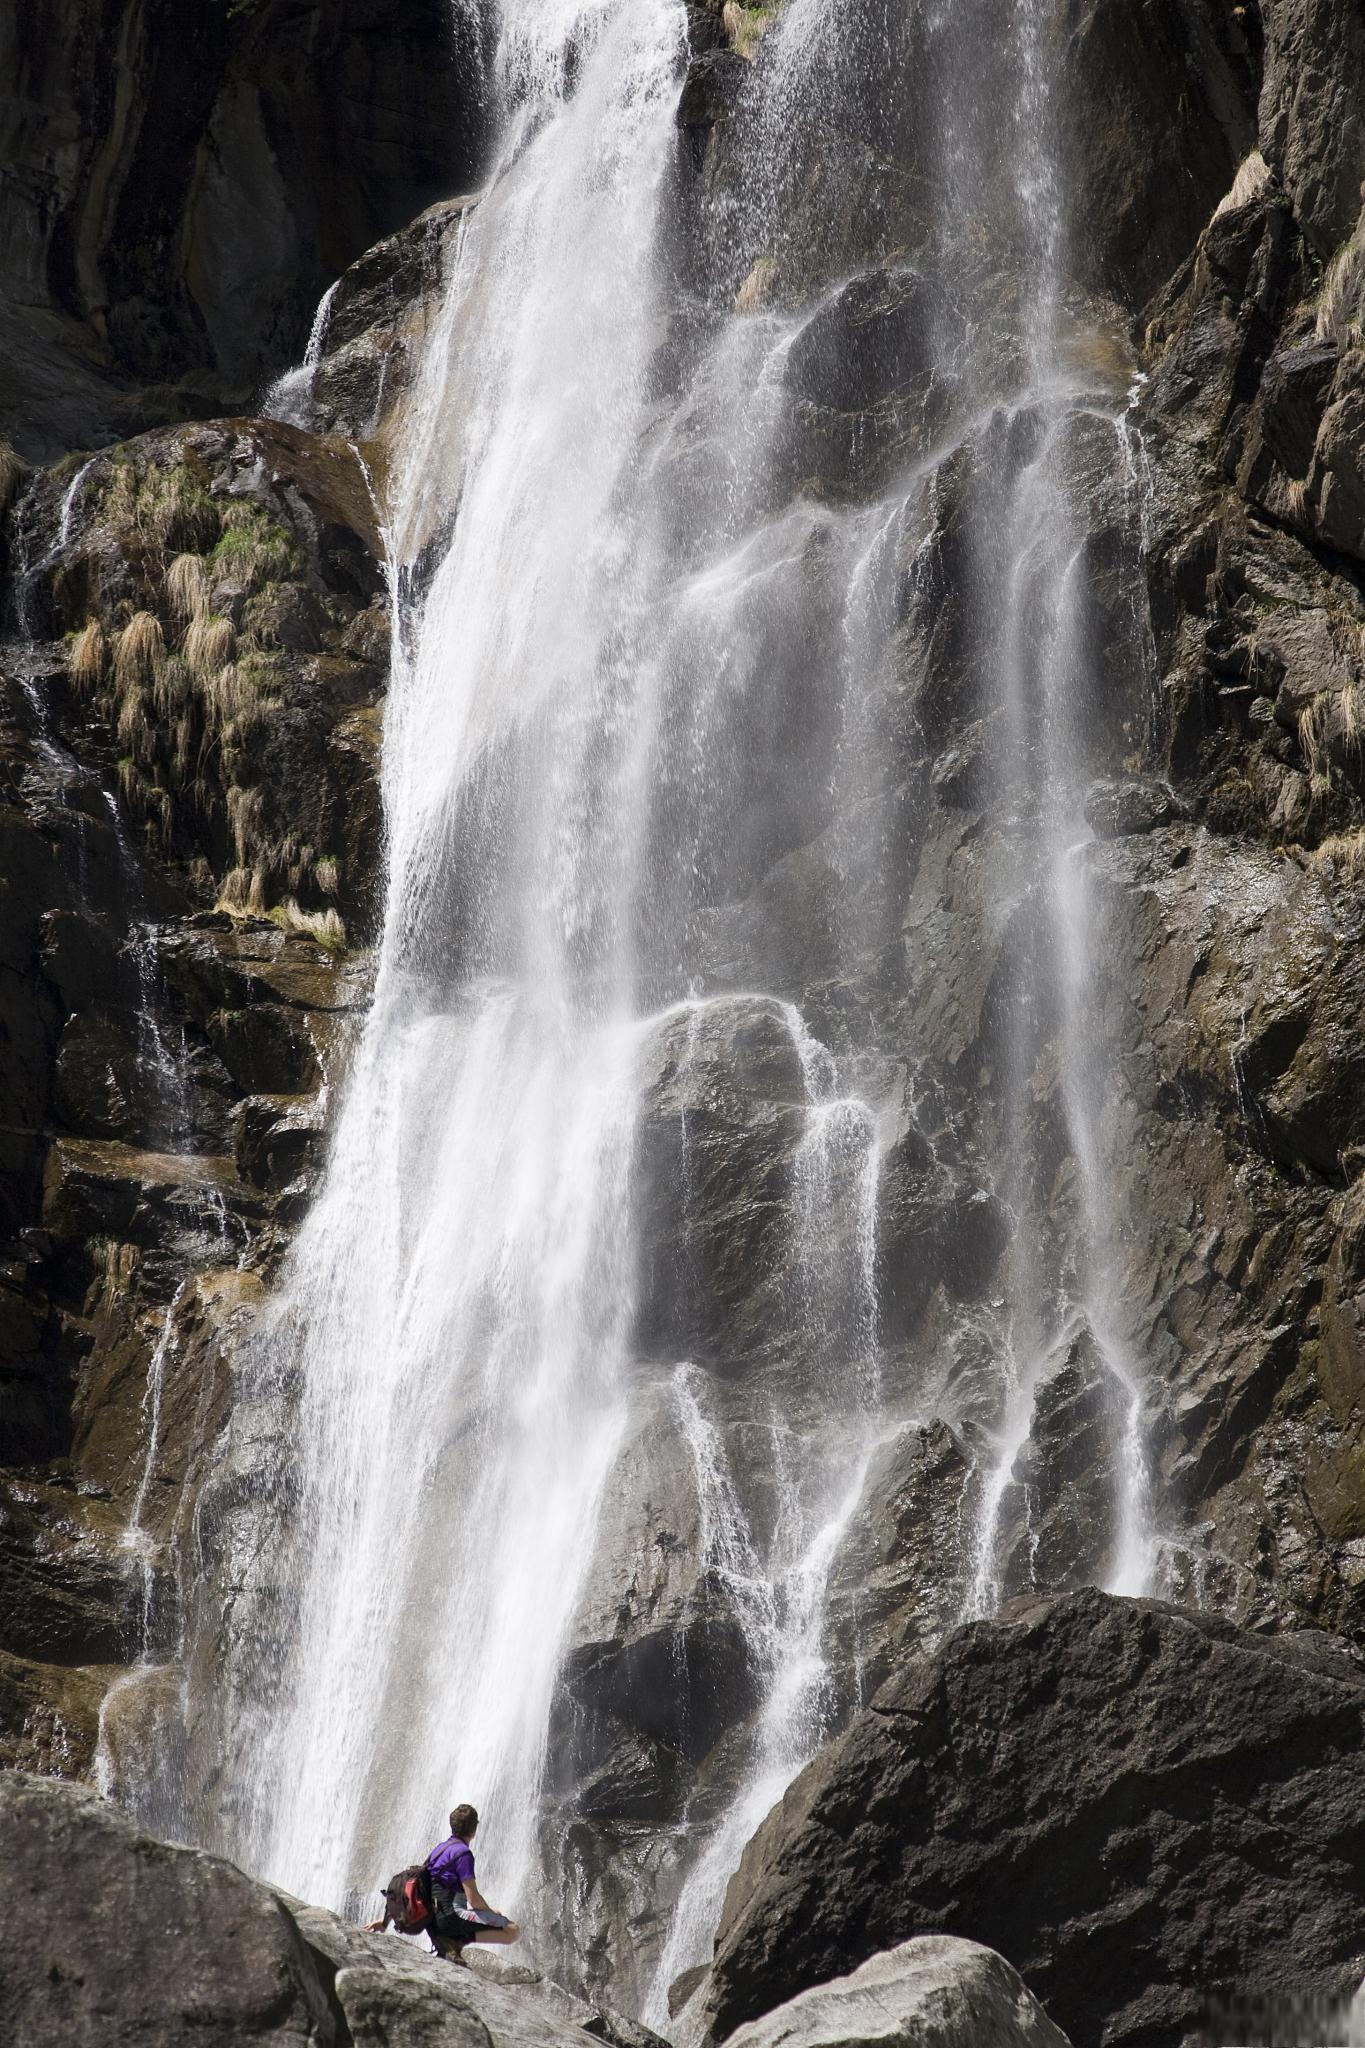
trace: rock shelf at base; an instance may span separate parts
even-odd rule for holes
[[[585,2005],[516,1960],[479,1951],[465,1968],[442,1961],[411,1940],[369,1933],[249,1879],[225,1860],[149,1837],[88,1789],[12,1772],[0,1774],[0,1909],[8,1930],[0,1955],[0,2037],[18,2048],[100,2048],[116,2038],[147,2048],[181,2048],[189,2039],[205,2048],[587,2048],[666,2048],[639,2023]],[[1006,1962],[970,1942],[916,1940],[817,1994],[807,1993],[737,2037],[748,2048],[886,2048],[894,2041],[926,2048],[1067,2048]]]

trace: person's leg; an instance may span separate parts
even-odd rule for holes
[[[441,1933],[431,1930],[430,1937],[435,1953],[443,1959],[456,1964],[464,1964],[463,1948],[466,1944],[466,1938],[462,1936],[457,1939],[448,1933]]]
[[[520,1929],[516,1924],[509,1921],[501,1927],[483,1927],[474,1935],[477,1944],[493,1944],[508,1945],[515,1942],[519,1937]]]
[[[443,1959],[457,1963],[463,1962],[462,1950],[468,1939],[463,1928],[453,1929],[449,1918],[443,1921],[439,1917],[427,1930],[434,1952]]]

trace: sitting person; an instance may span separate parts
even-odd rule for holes
[[[471,1942],[508,1944],[517,1940],[520,1930],[512,1921],[490,1909],[477,1886],[471,1842],[479,1821],[475,1808],[462,1803],[450,1813],[451,1836],[431,1852],[424,1865],[411,1867],[396,1874],[385,1887],[385,1910],[382,1918],[367,1924],[367,1932],[382,1932],[391,1925],[407,1936],[427,1932],[437,1953],[454,1962],[462,1961],[462,1949]]]
[[[470,1942],[509,1944],[518,1940],[519,1926],[489,1907],[475,1881],[475,1864],[471,1844],[478,1825],[478,1812],[468,1804],[459,1804],[449,1813],[450,1836],[429,1853],[425,1866],[430,1878],[434,1918],[431,1937],[438,1954],[460,1961],[459,1951]]]

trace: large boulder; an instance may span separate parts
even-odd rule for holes
[[[0,1957],[0,2036],[29,2048],[90,2048],[114,2038],[135,2039],[146,2048],[177,2048],[186,2038],[230,2048],[330,2048],[344,2039],[309,1951],[281,1901],[226,1862],[147,1837],[91,1791],[11,1773],[0,1774],[0,1892],[8,1932]]]
[[[908,1663],[801,1776],[752,1841],[727,1895],[707,2000],[715,2034],[724,2037],[788,1992],[818,1983],[900,1940],[937,1931],[988,1943],[1009,1959],[1081,2048],[1178,2040],[1221,1991],[1343,1997],[1361,1976],[1365,1895],[1365,1670],[1344,1645],[1318,1635],[1253,1636],[1215,1618],[1088,1590],[956,1631],[936,1656]]]
[[[944,1936],[924,1936],[872,1957],[852,1973],[798,1994],[761,2019],[741,2027],[730,2038],[731,2048],[916,2048],[1066,2048],[1066,2037],[1053,2025],[1014,1970],[1001,1956],[975,1943]]]

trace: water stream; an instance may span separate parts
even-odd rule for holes
[[[834,297],[767,303],[762,282],[802,150],[865,51],[821,0],[794,0],[768,30],[750,122],[749,208],[727,224],[747,268],[735,306],[684,320],[670,249],[686,19],[681,0],[503,0],[494,63],[502,131],[483,197],[463,228],[398,451],[387,512],[397,649],[384,736],[390,873],[374,1000],[338,1117],[327,1175],[242,1369],[244,1387],[288,1416],[284,1514],[271,1555],[272,1616],[229,1675],[228,1847],[296,1894],[340,1905],[427,1846],[456,1796],[484,1808],[480,1883],[549,1949],[553,1885],[540,1819],[556,1680],[575,1625],[603,1500],[639,1484],[624,1452],[640,1392],[642,1134],[663,1037],[682,1023],[682,1074],[779,1017],[800,1089],[773,1114],[789,1130],[777,1310],[787,1350],[765,1363],[751,1418],[767,1440],[768,1518],[757,1516],[704,1359],[670,1359],[670,1423],[699,1505],[703,1566],[728,1587],[758,1691],[729,1794],[704,1826],[674,1831],[673,1908],[648,1965],[648,2017],[662,2025],[672,1976],[706,1956],[725,1883],[751,1830],[832,1726],[825,1588],[874,1456],[913,1408],[885,1370],[878,1248],[886,1152],[910,1113],[893,1077],[914,1048],[912,1019],[887,1044],[853,1042],[840,993],[898,934],[874,883],[894,876],[897,776],[885,725],[898,607],[923,531],[924,478],[984,421],[1031,444],[990,513],[997,579],[982,637],[994,794],[1012,822],[999,857],[998,920],[1034,902],[1032,978],[1002,1057],[1001,1183],[1016,1219],[976,1517],[968,1612],[987,1613],[1001,1593],[1001,1521],[1043,1373],[1063,1336],[1083,1324],[1120,1399],[1112,1583],[1139,1590],[1151,1541],[1140,1366],[1123,1340],[1103,1127],[1109,1070],[1092,969],[1103,948],[1081,804],[1089,766],[1075,708],[1089,647],[1082,525],[1070,484],[1078,419],[1128,432],[1126,403],[1069,371],[1061,343],[1065,221],[1051,129],[1046,7],[1019,0],[999,60],[1012,94],[1013,202],[1027,227],[1015,381],[1002,401],[950,302],[959,232],[982,205],[980,114],[936,110],[945,186],[933,386],[951,394],[935,428],[865,492],[824,493],[785,481],[788,368]],[[799,936],[817,965],[762,974],[781,902],[741,927],[734,916],[788,851],[820,850],[823,922]],[[1063,1223],[1040,1230],[1032,1133],[1040,1016],[1048,1017],[1074,1185]],[[922,8],[929,59],[962,67],[961,20]],[[683,1091],[680,1174],[690,1180],[708,1105]]]

